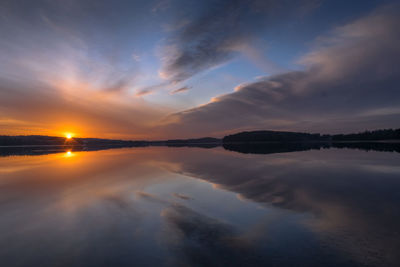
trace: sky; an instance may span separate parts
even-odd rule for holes
[[[64,135],[71,132],[73,136],[128,139],[145,139],[186,138],[210,136],[221,137],[226,134],[247,130],[277,130],[328,133],[345,133],[384,128],[399,128],[400,116],[400,30],[400,1],[357,0],[353,1],[335,0],[157,0],[139,1],[117,0],[0,0],[0,135]]]

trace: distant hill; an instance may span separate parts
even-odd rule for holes
[[[223,143],[248,142],[248,143],[257,142],[291,142],[312,141],[329,141],[331,136],[325,135],[315,134],[296,132],[270,131],[252,131],[250,132],[243,132],[226,136],[223,139]]]
[[[64,145],[66,141],[66,139],[61,137],[45,136],[33,135],[29,136],[0,136],[0,146],[18,146],[39,145]]]
[[[29,136],[0,136],[0,146],[113,146],[117,147],[126,146],[144,146],[148,143],[144,141],[133,141],[115,140],[109,139],[87,138],[77,138],[67,139],[63,137],[46,136],[34,135]]]
[[[172,146],[176,147],[185,146],[209,147],[211,148],[214,147],[219,146],[222,144],[222,140],[220,139],[209,137],[203,137],[205,138],[191,139],[179,139],[160,141],[150,141],[149,143],[150,145],[161,146]]]
[[[250,131],[242,132],[226,136],[223,139],[223,143],[248,143],[271,142],[278,142],[282,143],[287,142],[307,142],[311,141],[326,142],[358,141],[371,141],[394,140],[400,140],[400,129],[381,129],[383,130],[366,131],[361,133],[351,134],[323,135],[317,133],[309,134],[311,133],[275,131]]]
[[[208,137],[196,139],[182,139],[158,141],[136,141],[116,140],[110,139],[88,138],[77,138],[67,139],[62,137],[31,135],[32,136],[0,136],[0,146],[72,146],[95,147],[132,147],[155,146],[188,146],[211,147],[220,146],[222,142],[221,139]]]
[[[333,135],[332,138],[333,141],[366,141],[393,140],[400,140],[400,129],[381,129],[383,130],[366,131],[361,133],[351,134],[341,134]]]
[[[175,146],[173,147],[188,146],[210,148],[222,145],[238,143],[252,143],[273,142],[277,143],[300,142],[323,142],[327,143],[338,142],[373,141],[396,140],[400,140],[400,129],[381,129],[383,130],[366,131],[361,133],[351,134],[323,135],[316,133],[288,132],[282,131],[247,131],[225,136],[223,139],[208,137],[192,139],[178,139],[154,141],[136,141],[90,138],[76,138],[68,139],[61,137],[33,135],[27,136],[0,136],[0,146],[78,146],[95,148],[109,147],[107,148],[118,147],[132,147],[155,146]]]

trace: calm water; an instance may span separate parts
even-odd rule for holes
[[[87,152],[64,152],[45,155],[0,157],[0,266],[224,266],[400,266],[400,153],[337,148],[269,154],[244,154],[217,148],[169,148],[168,147],[119,149]]]

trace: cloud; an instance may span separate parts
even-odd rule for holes
[[[154,13],[158,13],[159,11],[167,9],[169,6],[171,1],[169,0],[163,0],[156,2],[156,3],[152,9],[153,14]]]
[[[141,56],[137,54],[133,53],[132,56],[132,58],[133,60],[139,62],[137,61],[141,61]]]
[[[148,89],[142,89],[138,91],[137,91],[135,95],[136,97],[140,97],[154,93],[154,90]]]
[[[174,90],[170,92],[170,94],[174,94],[181,93],[188,91],[191,87],[185,86]]]
[[[138,197],[146,200],[152,202],[160,204],[169,204],[169,202],[164,200],[160,198],[156,195],[141,191],[136,191],[135,194]]]
[[[330,131],[347,131],[362,130],[366,128],[394,127],[398,126],[398,114],[392,114],[400,104],[400,71],[397,60],[400,56],[400,36],[399,32],[400,20],[398,16],[399,6],[393,5],[376,10],[371,14],[334,30],[328,34],[319,38],[311,52],[301,58],[300,63],[304,65],[306,70],[289,72],[264,78],[252,83],[243,84],[235,88],[235,92],[215,97],[210,103],[172,115],[168,120],[173,121],[166,128],[178,130],[184,134],[196,133],[200,136],[207,133],[222,134],[230,130],[263,128],[329,132]],[[377,113],[376,110],[391,110],[390,114]]]
[[[198,2],[192,3],[192,8],[187,11],[184,7],[180,7],[187,12],[186,17],[191,17],[190,21],[184,20],[179,16],[179,21],[175,24],[180,25],[182,20],[186,23],[177,28],[175,34],[168,39],[163,49],[163,67],[160,73],[162,77],[176,83],[183,81],[198,73],[222,64],[230,60],[240,51],[243,46],[251,41],[255,35],[277,21],[282,21],[282,17],[297,17],[306,10],[316,6],[317,1],[309,0],[303,0],[295,5],[290,1],[282,1],[270,0],[266,1],[256,0],[245,1],[235,0],[223,0],[219,1],[203,1],[203,6]]]
[[[80,136],[101,136],[111,138],[134,138],[134,134],[150,136],[147,131],[149,123],[155,119],[162,117],[164,112],[160,112],[144,103],[125,95],[125,99],[121,99],[120,94],[116,95],[106,92],[93,90],[91,87],[77,81],[71,81],[55,80],[53,85],[43,81],[17,81],[0,78],[0,114],[2,114],[2,124],[6,130],[5,134],[38,134],[61,135],[66,131],[70,131]]]
[[[59,135],[66,131],[74,132],[80,136],[119,138],[151,138],[148,130],[152,123],[158,120],[171,111],[171,107],[153,107],[141,98],[135,98],[131,91],[142,76],[138,62],[133,60],[132,52],[139,50],[131,36],[139,35],[143,28],[143,21],[148,21],[146,14],[151,12],[152,3],[148,2],[140,4],[127,1],[98,1],[94,2],[82,1],[23,1],[2,1],[0,8],[0,35],[4,37],[0,41],[0,117],[4,126],[1,134],[40,134]],[[15,121],[24,121],[24,125],[16,124]],[[26,10],[35,10],[27,15]],[[139,93],[144,95],[148,91]]]
[[[163,82],[153,85],[144,87],[137,89],[137,91],[135,95],[136,96],[138,97],[150,94],[152,94],[158,91],[158,90],[168,88],[171,84],[168,82]]]
[[[179,198],[185,200],[191,200],[192,198],[183,194],[175,193],[172,194],[172,195],[177,198]]]

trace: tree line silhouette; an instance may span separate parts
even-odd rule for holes
[[[381,129],[383,130],[366,131],[361,133],[328,135],[322,135],[318,133],[285,132],[283,131],[260,131],[242,132],[226,136],[222,139],[212,138],[208,137],[195,139],[182,139],[158,141],[139,141],[119,140],[92,138],[76,138],[68,139],[61,137],[33,135],[27,136],[0,136],[0,146],[80,146],[93,147],[97,146],[101,147],[105,146],[116,147],[160,146],[193,146],[214,147],[222,144],[235,143],[249,143],[272,142],[282,143],[289,142],[326,142],[369,141],[400,140],[400,129]]]
[[[400,129],[380,129],[382,130],[367,131],[359,133],[328,135],[329,134],[322,135],[318,133],[287,132],[281,131],[250,131],[242,132],[226,136],[223,139],[223,143],[227,143],[244,142],[248,143],[267,142],[307,142],[311,141],[326,142],[355,141],[371,141],[394,140],[400,140]]]

